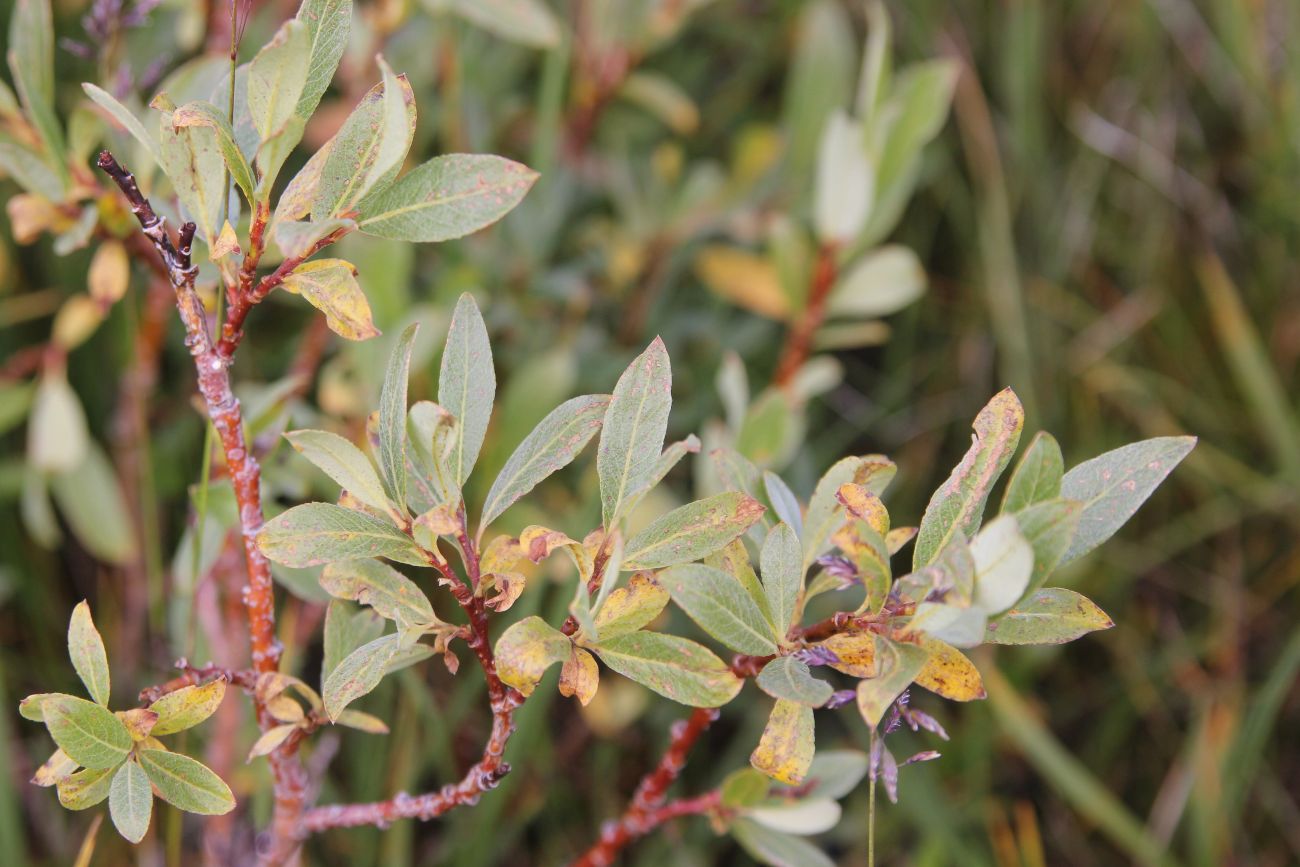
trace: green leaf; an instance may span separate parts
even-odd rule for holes
[[[510,626],[499,638],[495,647],[498,673],[503,683],[516,689],[524,696],[530,696],[549,666],[568,659],[571,643],[570,638],[552,627],[539,617],[530,616]]]
[[[1032,593],[1018,605],[987,625],[984,640],[991,644],[1014,645],[1060,644],[1072,641],[1090,632],[1111,628],[1114,622],[1097,606],[1087,598],[1071,590],[1059,588],[1045,588]]]
[[[601,494],[603,524],[607,531],[613,529],[631,494],[640,490],[653,473],[663,445],[671,403],[671,366],[662,338],[657,338],[620,376],[604,418],[598,450],[597,463]]]
[[[747,811],[748,817],[775,831],[806,836],[827,832],[838,823],[842,814],[840,806],[833,800],[822,797],[810,797],[777,806],[763,806]]]
[[[536,181],[538,174],[526,166],[498,156],[473,154],[452,154],[433,158],[407,173],[389,188],[372,196],[362,204],[358,221],[360,230],[368,234],[409,242],[439,242],[463,237],[493,224],[518,205]]]
[[[1036,503],[1014,513],[1022,534],[1033,548],[1034,560],[1033,570],[1026,594],[1039,589],[1060,563],[1068,550],[1076,533],[1082,510],[1081,504],[1073,500],[1053,499]]]
[[[452,0],[451,7],[461,17],[509,41],[537,48],[554,48],[559,44],[561,37],[560,23],[543,0]]]
[[[764,490],[779,520],[794,530],[796,536],[801,536],[803,531],[803,518],[800,504],[797,498],[787,484],[777,475],[770,471],[764,471],[763,476]]]
[[[903,245],[884,245],[866,254],[856,261],[836,285],[827,301],[827,313],[832,316],[860,319],[878,318],[895,313],[917,301],[926,291],[926,273],[915,253]]]
[[[319,259],[300,264],[283,280],[283,289],[300,295],[325,315],[328,328],[348,340],[364,340],[381,334],[374,325],[369,304],[356,279],[356,270],[352,264],[342,259]]]
[[[56,473],[74,470],[83,462],[90,442],[84,410],[79,399],[68,383],[65,375],[58,372],[46,372],[39,380],[31,409],[27,434],[27,459],[34,469],[47,473]]]
[[[460,485],[451,475],[449,460],[459,423],[448,410],[430,401],[418,401],[409,408],[407,419],[407,485],[408,507],[421,514],[439,505],[460,503]]]
[[[829,0],[819,0],[805,4],[798,20],[792,58],[782,101],[782,127],[787,146],[788,175],[791,183],[803,191],[808,185],[822,132],[831,113],[850,102],[855,71],[856,39],[853,25],[843,4]]]
[[[702,645],[676,636],[641,631],[606,640],[591,648],[611,669],[676,702],[695,707],[717,707],[729,702],[741,688],[742,683],[723,661]]]
[[[737,538],[717,552],[706,557],[704,561],[705,565],[718,569],[726,573],[736,581],[759,608],[774,637],[779,637],[767,598],[758,577],[754,571],[743,539]]]
[[[186,216],[197,224],[199,235],[210,248],[215,244],[222,225],[227,185],[225,160],[218,142],[217,132],[212,128],[201,126],[175,126],[172,111],[164,111],[159,118],[160,162],[182,205]]]
[[[758,687],[772,697],[798,703],[814,708],[823,706],[834,691],[831,684],[813,677],[807,664],[792,656],[780,656],[770,661],[759,674],[756,680]]]
[[[970,537],[979,526],[990,489],[1004,470],[1017,446],[1024,418],[1024,410],[1015,393],[1009,388],[998,393],[980,412],[974,421],[975,441],[949,477],[933,495],[922,518],[914,550],[914,570],[932,563],[948,543],[959,534]]]
[[[322,686],[322,696],[326,712],[332,722],[338,719],[339,715],[350,703],[374,690],[388,670],[389,665],[399,648],[401,637],[397,632],[373,640],[355,650],[346,657],[329,673]]]
[[[487,527],[512,505],[547,477],[571,463],[600,428],[610,400],[609,395],[585,395],[567,401],[548,414],[519,445],[504,465],[488,493],[484,503],[480,527]]]
[[[60,781],[57,785],[58,796],[60,804],[67,809],[77,811],[83,810],[97,805],[108,798],[117,765],[105,768],[93,769],[83,769]]]
[[[818,798],[837,800],[852,792],[867,774],[869,765],[869,757],[865,752],[856,750],[821,750],[816,753],[803,785],[810,788],[810,794]]]
[[[458,300],[447,335],[439,372],[438,401],[458,420],[448,462],[454,482],[462,485],[469,477],[480,452],[490,419],[496,390],[496,380],[490,343],[483,318],[471,295],[465,292]]]
[[[734,771],[726,777],[720,787],[721,803],[723,807],[732,808],[752,807],[762,802],[767,796],[772,783],[765,775],[749,767]]]
[[[274,36],[257,54],[250,63],[247,75],[247,100],[249,113],[262,141],[266,141],[281,131],[290,118],[295,116],[298,104],[306,85],[310,66],[313,35],[308,24],[299,19],[292,19],[283,23]]]
[[[285,188],[277,201],[273,219],[278,237],[278,228],[282,223],[298,221],[310,216],[313,204],[318,192],[322,173],[326,161],[332,152],[335,139],[331,138],[313,154]],[[313,225],[322,225],[325,223],[309,223]]]
[[[389,496],[399,509],[406,509],[406,439],[407,399],[410,359],[414,341],[418,330],[418,324],[412,324],[402,332],[390,355],[380,398],[378,461],[380,472]]]
[[[313,430],[300,430],[284,433],[285,437],[299,453],[325,473],[345,490],[363,503],[382,512],[388,512],[392,507],[372,464],[362,451],[346,439],[330,432]]]
[[[624,512],[629,514],[646,494],[653,490],[682,459],[688,454],[698,453],[700,449],[700,440],[692,433],[684,439],[673,443],[665,447],[648,479],[627,500]]]
[[[351,231],[356,228],[355,221],[345,218],[333,218],[320,223],[287,220],[275,222],[272,231],[276,242],[285,258],[306,257],[314,251],[317,244],[327,237],[341,230]]]
[[[928,655],[922,648],[915,645],[891,641],[878,635],[875,645],[875,662],[877,676],[859,681],[857,689],[857,703],[865,721],[873,728],[877,727],[892,703],[912,682],[925,666]]]
[[[330,595],[340,599],[351,600],[372,608],[382,616],[407,629],[423,629],[440,622],[436,616],[429,600],[415,583],[388,565],[373,559],[360,559],[329,564],[322,572],[319,583]]]
[[[139,752],[139,760],[147,775],[163,800],[186,812],[204,815],[222,815],[231,811],[235,805],[235,800],[228,786],[212,771],[201,763],[184,755],[160,750],[144,749]]]
[[[426,566],[428,561],[414,541],[391,524],[364,513],[327,503],[308,503],[290,509],[268,522],[258,536],[259,547],[269,559],[287,566],[304,567],[369,557],[383,557],[409,565]]]
[[[815,746],[812,708],[799,702],[778,699],[771,713],[759,742],[750,758],[751,766],[780,783],[795,785],[803,781],[812,761]]]
[[[868,155],[863,127],[842,111],[836,110],[829,118],[823,131],[818,153],[815,181],[813,218],[818,237],[825,243],[846,243],[861,231],[870,213],[875,193],[875,169]]]
[[[128,562],[136,555],[137,543],[129,509],[118,477],[109,459],[100,446],[92,441],[88,443],[82,462],[71,471],[56,473],[49,478],[50,489],[58,506],[80,542],[94,555],[104,561],[117,564]]]
[[[106,707],[110,696],[110,675],[104,642],[93,621],[88,603],[84,600],[74,608],[70,621],[67,638],[69,657],[77,673],[94,701]]]
[[[881,496],[898,470],[893,462],[883,456],[871,455],[862,457],[847,457],[834,464],[817,483],[804,520],[803,547],[803,564],[805,571],[817,557],[831,549],[831,536],[844,522],[844,508],[836,496],[841,486],[848,483],[863,485],[873,494]]]
[[[313,221],[320,222],[330,217],[349,216],[361,209],[373,214],[373,208],[362,203],[370,192],[383,190],[399,170],[411,143],[415,126],[415,105],[413,93],[405,76],[395,76],[381,57],[379,61],[383,78],[382,83],[369,91],[338,132],[323,166],[311,213]]]
[[[976,579],[972,605],[990,615],[994,615],[1010,607],[1021,597],[1028,586],[1034,563],[1034,551],[1020,531],[1015,516],[1002,515],[990,522],[975,536],[970,545],[970,551],[975,564]]]
[[[731,825],[730,832],[745,851],[760,863],[774,867],[835,867],[834,862],[820,850],[801,838],[774,830],[748,819],[739,819]]]
[[[144,770],[132,759],[122,764],[113,776],[110,787],[109,810],[114,825],[122,836],[132,843],[139,843],[147,833],[152,813],[152,791],[149,779]]]
[[[1196,445],[1197,438],[1184,436],[1153,438],[1113,450],[1074,467],[1062,478],[1061,495],[1067,499],[1081,501],[1082,509],[1078,529],[1071,545],[1061,562],[1068,563],[1086,554],[1107,540],[1129,519],[1156,488]]]
[[[311,37],[310,61],[306,79],[296,107],[296,114],[305,121],[313,115],[322,96],[331,82],[348,43],[352,18],[352,0],[304,0],[295,18],[307,24]]]
[[[892,123],[878,163],[881,180],[892,180],[900,175],[926,144],[942,129],[948,114],[953,92],[960,72],[960,65],[953,60],[943,59],[914,64],[897,75],[889,100]]]
[[[762,517],[764,508],[758,501],[741,492],[726,492],[682,506],[657,519],[628,542],[623,568],[629,570],[656,569],[697,560],[718,550],[742,534]]]
[[[1051,434],[1041,431],[1036,434],[1013,471],[1004,494],[1001,511],[1005,513],[1017,513],[1035,504],[1059,497],[1064,469],[1060,446]]]
[[[36,693],[23,698],[19,704],[19,713],[25,719],[38,722],[44,722],[43,705],[45,700],[51,697],[67,695],[59,693]]]
[[[43,196],[50,195],[62,188],[63,181],[40,155],[26,146],[0,133],[0,171],[9,176],[27,192]]]
[[[45,724],[56,744],[71,758],[85,768],[98,769],[114,767],[126,757],[132,746],[132,739],[124,724],[109,710],[92,702],[66,695],[52,695],[46,697],[41,704]]]
[[[186,730],[202,722],[212,715],[220,705],[226,693],[226,681],[220,677],[206,684],[188,686],[164,696],[150,705],[149,709],[158,714],[158,719],[150,732],[154,737],[167,735]]]
[[[232,178],[243,192],[247,201],[253,203],[256,185],[252,169],[237,142],[226,115],[209,102],[195,101],[184,105],[172,112],[172,124],[179,128],[201,127],[211,129],[215,134],[216,142]]]
[[[670,599],[670,594],[654,577],[645,573],[639,573],[632,576],[627,586],[614,589],[596,611],[594,623],[598,634],[606,640],[637,631],[658,617]]]
[[[102,108],[122,127],[144,146],[149,155],[160,165],[162,161],[159,142],[155,136],[149,133],[143,123],[125,106],[110,94],[94,84],[87,82],[82,84],[82,88],[90,99]]]
[[[323,651],[321,681],[323,682],[342,660],[358,648],[380,637],[386,628],[386,621],[370,608],[359,609],[341,600],[333,599],[327,607],[323,635]]]
[[[798,538],[789,526],[783,523],[773,528],[768,534],[760,554],[760,567],[764,591],[776,630],[778,641],[784,643],[787,633],[794,622],[799,596],[803,588],[804,571],[800,554],[801,546]]]
[[[8,61],[15,85],[28,117],[42,140],[47,161],[55,169],[66,185],[68,174],[63,134],[55,112],[54,61],[54,31],[49,0],[17,0],[10,23]],[[57,198],[63,195],[60,187]]]
[[[768,624],[758,607],[739,584],[729,574],[705,565],[689,564],[669,569],[659,575],[659,580],[675,601],[706,633],[737,652],[754,655],[767,655],[776,653],[778,649]]]

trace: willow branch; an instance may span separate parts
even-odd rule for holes
[[[774,375],[774,382],[780,386],[788,386],[806,361],[811,351],[815,334],[825,318],[826,306],[837,276],[836,245],[827,242],[819,249],[813,269],[807,303],[802,313],[790,329]]]

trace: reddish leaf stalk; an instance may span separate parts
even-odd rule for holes
[[[260,497],[260,466],[245,441],[241,408],[233,394],[228,371],[230,356],[219,351],[209,335],[206,312],[195,288],[197,269],[191,261],[191,247],[196,227],[192,222],[181,226],[175,243],[132,176],[108,151],[101,152],[97,164],[119,187],[167,270],[186,333],[186,343],[194,359],[199,389],[225,455],[238,506],[249,581],[244,593],[249,625],[252,664],[256,672],[276,671],[282,651],[275,635],[273,584],[269,564],[257,546],[256,538],[263,525],[263,513]],[[281,749],[269,756],[274,778],[275,805],[270,849],[262,857],[266,863],[279,864],[291,859],[297,848],[295,832],[303,805],[306,777],[293,749]],[[275,723],[261,703],[255,703],[259,725],[264,731]]]
[[[669,745],[656,768],[642,779],[627,809],[619,819],[608,822],[602,827],[600,838],[586,853],[573,863],[570,867],[607,867],[624,847],[633,840],[645,835],[664,822],[677,816],[708,812],[718,805],[718,792],[712,792],[697,798],[680,800],[665,804],[667,790],[680,774],[691,749],[699,738],[719,716],[717,708],[697,708],[689,717],[674,724]]]
[[[837,248],[835,244],[827,242],[820,247],[814,264],[807,302],[802,314],[791,327],[774,375],[774,383],[783,387],[788,386],[806,361],[811,352],[814,336],[825,318],[826,304],[837,277]]]

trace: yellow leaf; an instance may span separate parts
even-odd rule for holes
[[[520,596],[526,587],[526,579],[524,575],[518,572],[506,572],[504,573],[489,573],[481,577],[485,586],[494,586],[497,590],[497,594],[486,601],[486,605],[499,613],[508,610]]]
[[[302,296],[325,314],[328,327],[342,337],[353,340],[363,340],[379,335],[379,330],[374,326],[369,305],[356,279],[356,269],[349,263],[340,259],[324,259],[303,263],[286,277],[283,285],[286,290]]]
[[[837,490],[836,499],[844,505],[849,515],[863,521],[883,536],[888,532],[890,520],[887,510],[880,498],[865,486],[848,482]]]
[[[839,659],[839,663],[831,663],[831,668],[854,677],[866,678],[875,676],[875,635],[869,632],[851,632],[832,635],[818,645],[832,651]]]
[[[279,722],[286,723],[296,723],[301,721],[305,715],[301,705],[296,700],[285,694],[281,694],[268,701],[265,705],[268,713]]]
[[[568,659],[571,643],[569,637],[544,622],[540,617],[530,616],[512,625],[502,634],[495,647],[498,674],[502,682],[516,689],[524,696],[530,695],[545,672],[553,664]]]
[[[887,548],[890,555],[896,554],[904,546],[916,536],[918,531],[918,527],[897,527],[889,530],[885,538]]]
[[[105,316],[100,303],[87,295],[76,295],[67,299],[60,308],[54,320],[52,331],[52,340],[55,345],[66,351],[81,345],[98,327]]]
[[[634,574],[627,585],[611,592],[596,615],[595,625],[602,640],[638,630],[654,620],[669,602],[670,594],[647,571]]]
[[[117,240],[107,240],[99,246],[91,260],[88,276],[88,285],[91,296],[96,300],[110,304],[119,300],[126,294],[129,282],[129,259],[124,245]]]
[[[937,639],[923,636],[921,645],[928,655],[924,666],[915,679],[915,683],[945,698],[955,701],[983,700],[986,696],[979,671],[969,659],[955,648]]]
[[[158,713],[159,719],[151,733],[158,736],[170,734],[190,728],[208,718],[217,709],[225,695],[227,681],[220,677],[206,684],[186,687],[166,695],[150,705],[149,709]]]
[[[594,657],[584,649],[575,646],[571,648],[568,659],[563,663],[559,685],[559,692],[568,698],[576,695],[582,705],[588,705],[596,693],[599,681],[599,673]]]
[[[6,205],[11,231],[15,241],[21,245],[31,244],[45,231],[56,233],[63,231],[72,225],[72,221],[49,200],[39,195],[22,193],[10,197]]]
[[[518,539],[507,535],[499,535],[491,540],[483,550],[480,559],[482,571],[486,573],[506,573],[512,571],[524,557],[524,551]]]
[[[445,503],[434,507],[416,518],[416,524],[423,527],[435,536],[454,536],[460,528],[460,523],[454,510],[450,505]]]
[[[69,757],[62,749],[57,749],[47,761],[38,768],[31,780],[35,785],[46,787],[56,785],[71,776],[79,766],[77,762]]]
[[[210,261],[218,261],[226,256],[237,255],[241,252],[236,231],[227,220],[224,224],[216,240],[210,250],[209,257]]]
[[[702,249],[695,260],[695,274],[715,294],[767,318],[784,321],[790,314],[789,303],[781,287],[778,273],[774,265],[765,257],[724,245],[710,245]]]
[[[149,737],[160,717],[158,713],[149,709],[136,708],[129,710],[116,712],[116,716],[125,726],[130,734],[133,741],[139,742]]]
[[[534,563],[538,563],[545,559],[558,548],[571,545],[574,549],[581,549],[580,544],[563,533],[540,526],[534,525],[528,527],[520,534],[519,542],[527,557]]]
[[[261,735],[250,750],[246,761],[250,762],[255,758],[269,754],[283,743],[297,728],[296,724],[285,724],[270,728]]]
[[[371,714],[349,708],[341,712],[335,721],[337,725],[342,725],[368,733],[381,735],[389,733],[389,728],[383,720]]]
[[[751,755],[750,760],[753,767],[773,779],[789,785],[796,785],[802,782],[811,764],[815,749],[813,713],[810,707],[788,700],[777,700],[758,745]]]

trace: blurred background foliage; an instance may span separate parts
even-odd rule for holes
[[[1071,464],[1138,437],[1192,432],[1201,446],[1116,540],[1063,577],[1112,615],[1117,627],[1075,645],[980,654],[990,700],[956,707],[917,697],[954,735],[941,760],[904,771],[899,804],[879,816],[883,864],[1285,864],[1300,861],[1300,754],[1299,631],[1300,427],[1295,400],[1300,352],[1300,53],[1300,8],[1287,0],[888,2],[896,84],[939,69],[935,106],[955,79],[951,117],[906,146],[901,200],[877,212],[848,252],[891,253],[812,335],[816,354],[792,376],[778,369],[815,283],[812,196],[820,132],[835,108],[864,114],[858,82],[864,44],[885,28],[856,2],[782,0],[383,0],[360,3],[344,65],[285,177],[331,134],[376,76],[376,51],[409,77],[421,109],[413,158],[462,151],[502,153],[543,173],[525,203],[491,232],[429,248],[353,236],[344,241],[385,337],[344,346],[305,305],[275,295],[254,319],[234,375],[266,459],[268,486],[282,506],[304,500],[321,477],[275,440],[284,428],[329,426],[356,435],[376,394],[390,340],[410,320],[426,322],[412,390],[427,397],[451,302],[468,289],[485,309],[503,388],[479,479],[488,479],[546,410],[572,394],[606,391],[635,352],[661,333],[674,360],[673,439],[699,433],[704,453],[673,475],[677,497],[714,484],[705,453],[727,442],[782,474],[803,498],[821,471],[844,453],[886,452],[900,464],[889,505],[898,522],[913,522],[968,443],[968,420],[1000,386],[1013,385],[1029,410],[1028,428],[1055,431]],[[0,237],[0,683],[7,707],[27,692],[71,687],[61,633],[73,603],[90,596],[123,695],[164,678],[177,655],[200,661],[244,652],[210,621],[239,599],[222,585],[233,506],[217,466],[202,489],[204,427],[176,317],[137,267],[128,294],[66,354],[66,373],[97,447],[75,473],[36,478],[26,428],[37,380],[57,381],[65,360],[50,340],[55,316],[86,289],[96,242],[25,238],[14,183],[2,181],[12,225]],[[543,688],[520,713],[509,778],[477,806],[429,823],[333,833],[312,844],[312,864],[553,864],[579,852],[629,794],[683,711],[611,676],[584,712]],[[323,795],[369,798],[441,784],[471,761],[487,724],[479,682],[427,666],[405,671],[367,701],[393,728],[389,737],[326,734],[316,756],[335,755]],[[126,141],[99,126],[76,84],[95,80],[124,99],[186,88],[223,67],[227,6],[162,0],[143,26],[88,38],[82,0],[56,1],[57,52],[58,102],[72,141]],[[0,849],[11,863],[62,863],[73,857],[85,824],[25,781],[43,757],[43,734],[0,713]],[[697,792],[744,763],[766,716],[750,693],[726,709],[678,785]],[[538,502],[509,513],[503,530],[540,522],[577,533],[599,520],[593,467],[582,461]],[[626,864],[748,863],[701,820],[683,820],[629,850]],[[311,575],[280,573],[288,590],[279,615],[290,667],[315,672],[321,595]],[[843,865],[864,863],[866,791],[821,844]],[[821,714],[819,747],[867,743],[852,709]],[[254,51],[297,4],[255,3],[242,44]],[[515,611],[562,617],[568,592],[535,580]],[[266,769],[224,757],[236,795],[255,789]],[[174,817],[160,841],[198,847],[199,830]],[[244,709],[228,701],[219,724],[253,730]],[[127,856],[106,834],[102,863]]]

